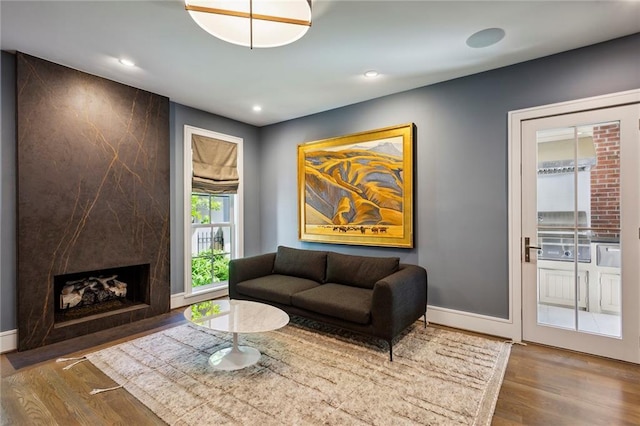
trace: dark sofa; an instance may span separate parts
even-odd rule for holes
[[[389,345],[390,360],[392,360],[392,339],[424,314],[426,323],[427,287],[427,271],[419,266],[399,263],[399,258],[359,256],[348,255],[327,251],[305,250],[279,246],[277,252],[231,260],[229,267],[229,298],[263,302],[277,307],[293,315],[297,315],[352,331],[386,340]]]

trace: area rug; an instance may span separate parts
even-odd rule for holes
[[[233,372],[216,371],[208,365],[209,355],[231,344],[231,335],[187,324],[140,338],[87,355],[90,361],[170,425],[212,424],[295,425],[389,425],[490,424],[510,352],[510,344],[503,342],[429,326],[417,322],[395,341],[393,362],[389,361],[387,344],[328,329],[314,323],[298,319],[278,331],[240,336],[239,343],[257,348],[263,353],[257,365]]]

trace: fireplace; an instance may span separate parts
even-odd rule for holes
[[[168,312],[170,307],[169,100],[164,97],[84,73],[27,55],[17,53],[17,119],[18,125],[17,166],[17,252],[18,350],[23,351],[128,324]],[[102,290],[115,289],[113,297]],[[97,298],[103,303],[87,303]],[[84,293],[90,287],[95,294]]]
[[[80,322],[93,320],[120,312],[125,312],[149,306],[149,264],[137,265],[67,274],[54,276],[54,321],[55,327],[62,327]]]

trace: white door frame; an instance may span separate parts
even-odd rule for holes
[[[509,265],[509,281],[510,305],[509,316],[512,320],[512,339],[517,342],[522,341],[522,259],[524,255],[522,244],[522,196],[521,187],[522,183],[521,174],[522,134],[521,121],[558,115],[578,112],[640,102],[640,89],[633,90],[594,97],[536,107],[508,112],[508,174],[509,182],[508,203],[509,237],[508,241]]]

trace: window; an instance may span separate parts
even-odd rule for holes
[[[242,139],[185,125],[184,152],[185,184],[185,297],[226,289],[228,284],[228,267],[230,259],[242,256],[241,196],[242,186]],[[212,185],[202,184],[202,179],[194,176],[194,162],[209,163],[209,158],[205,161],[193,152],[196,140],[201,150],[203,144],[237,144],[237,164],[239,183],[236,190],[214,181]],[[210,189],[215,187],[224,189]]]
[[[233,230],[235,226],[233,219],[233,211],[234,195],[222,195],[218,196],[191,192],[191,267],[192,289],[203,290],[209,288],[219,287],[222,282],[223,286],[228,280],[228,266],[234,244],[233,237]]]

